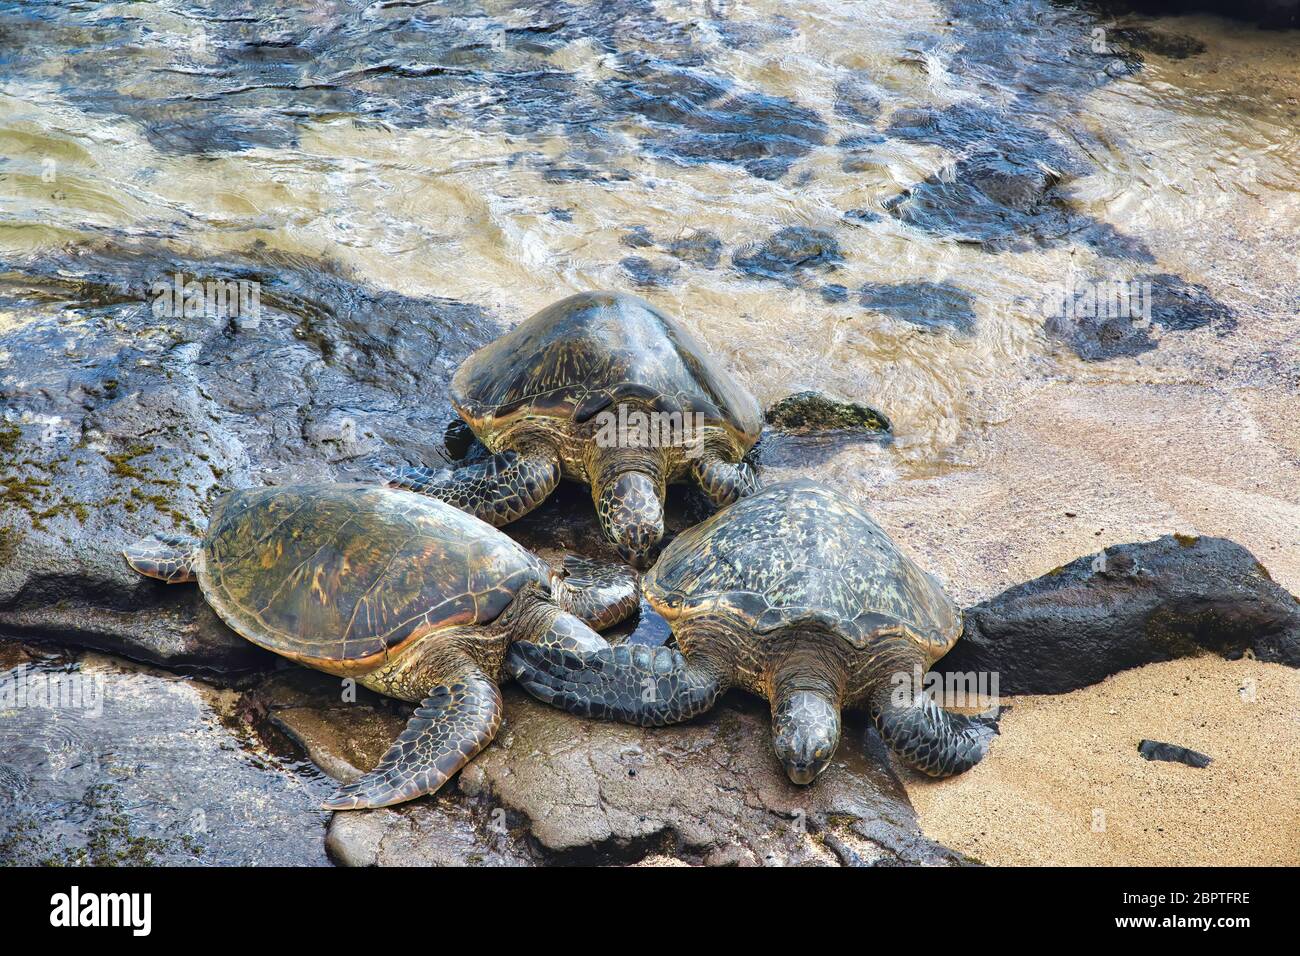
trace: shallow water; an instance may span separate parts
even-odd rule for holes
[[[822,475],[881,502],[887,524],[970,599],[1104,544],[1183,526],[1192,512],[1168,501],[1226,502],[1194,522],[1241,539],[1300,583],[1282,547],[1300,535],[1294,489],[1300,442],[1276,409],[1299,409],[1300,44],[1296,36],[1205,17],[1119,18],[1048,0],[907,2],[616,0],[608,3],[410,2],[185,3],[0,2],[0,332],[48,326],[28,353],[0,347],[3,415],[41,416],[49,390],[85,387],[77,377],[145,305],[142,290],[180,270],[262,280],[270,310],[310,330],[316,289],[340,312],[388,293],[455,300],[470,344],[576,290],[632,289],[682,317],[765,404],[810,387],[879,407],[894,422],[894,442],[834,447]],[[31,734],[81,733],[99,764],[84,782],[115,782],[118,738],[145,752],[157,716],[148,708],[88,727],[27,712],[1,726],[18,796],[6,825],[36,812],[79,829],[86,788],[50,774]],[[151,701],[179,733],[215,731],[216,701],[200,685],[83,662],[56,666],[100,668],[126,700]],[[1054,321],[1043,305],[1055,283],[1150,282],[1150,322]],[[290,818],[313,785],[234,734],[221,745],[253,794],[284,785],[296,795],[269,800]],[[168,750],[157,782],[124,774],[123,800],[150,808],[187,779],[193,759]],[[1220,426],[1271,462],[1254,482],[1232,484],[1232,457],[1200,446]],[[1081,445],[1142,449],[1131,468],[1050,460],[1048,436],[1072,452],[1072,428]],[[1235,403],[1225,423],[1176,390],[1230,389]],[[1071,469],[1066,484],[1024,507],[1015,486]],[[1077,510],[1074,487],[1097,519],[1056,539],[1041,530]],[[148,832],[175,838],[176,815],[130,814]],[[393,415],[368,397],[353,411],[363,428]],[[223,862],[255,858],[258,832],[221,853]],[[1195,481],[1165,477],[1170,460],[1188,461]],[[802,470],[797,457],[774,464],[777,476]]]
[[[0,137],[7,141],[0,254],[18,268],[66,243],[158,240],[194,259],[232,251],[262,262],[268,249],[339,262],[379,287],[476,303],[510,324],[568,292],[593,287],[636,288],[692,325],[766,403],[801,387],[819,387],[874,403],[891,414],[900,436],[886,464],[908,472],[962,459],[1023,376],[1048,374],[1042,303],[1046,282],[1171,274],[1262,328],[1294,318],[1300,151],[1294,131],[1300,75],[1294,37],[1202,17],[1160,22],[1161,27],[1206,38],[1208,51],[1182,60],[1137,53],[1111,30],[1095,53],[1097,15],[1044,2],[836,3],[765,3],[299,3],[268,15],[255,3],[182,4],[7,4]],[[762,260],[763,243],[788,228],[817,231],[784,259]],[[984,160],[995,155],[1011,202],[994,201]],[[1035,192],[1043,169],[1055,182],[1051,196]]]

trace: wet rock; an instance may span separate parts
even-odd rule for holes
[[[620,243],[630,248],[653,248],[656,244],[654,238],[648,227],[644,225],[634,225],[620,239]]]
[[[658,265],[643,257],[636,256],[622,258],[620,265],[624,273],[638,285],[646,287],[654,287],[663,285],[671,282],[679,268],[675,263],[666,263]]]
[[[627,66],[621,78],[601,84],[600,91],[607,108],[617,115],[635,115],[650,124],[642,145],[653,153],[684,164],[719,162],[738,166],[757,178],[776,179],[784,175],[792,163],[825,141],[826,125],[815,112],[783,98],[737,87],[731,80],[662,60],[643,58]]]
[[[845,211],[843,218],[848,222],[855,225],[864,225],[880,221],[884,218],[878,213],[872,210],[856,208]]]
[[[476,814],[469,801],[420,802],[397,811],[387,809],[350,813],[336,813],[327,832],[325,847],[333,861],[342,866],[441,867],[490,866],[528,866],[541,864],[544,860],[524,831],[520,830],[518,820],[503,813],[498,818]]]
[[[225,629],[194,588],[170,586],[135,575],[120,558],[121,547],[154,531],[195,535],[218,497],[234,488],[282,482],[372,476],[379,464],[445,460],[441,440],[448,414],[446,383],[463,357],[490,338],[496,327],[479,309],[446,300],[417,299],[369,288],[326,264],[262,252],[262,261],[185,261],[154,247],[82,247],[33,263],[0,265],[0,302],[24,319],[0,332],[0,628],[11,636],[100,648],[137,660],[227,671],[265,666],[273,659]],[[248,283],[259,292],[255,307],[219,307],[207,291],[217,280]],[[204,293],[175,309],[169,295],[177,275]]]
[[[1179,762],[1195,768],[1206,768],[1214,761],[1209,756],[1194,750],[1177,745],[1145,739],[1138,744],[1138,750],[1142,757],[1149,761],[1156,761]]]
[[[832,271],[844,260],[837,241],[827,231],[800,226],[790,226],[780,230],[758,245],[738,252],[733,257],[733,265],[740,272],[752,278],[774,280],[788,287],[794,287],[805,273]]]
[[[838,81],[835,88],[834,111],[838,116],[856,123],[869,124],[874,122],[881,110],[881,96],[867,71],[851,71]]]
[[[865,430],[878,433],[890,433],[891,425],[883,414],[865,405],[838,400],[814,391],[805,391],[784,398],[767,409],[764,416],[768,424],[787,431],[803,433],[848,430]]]
[[[1045,132],[1022,125],[1009,116],[986,108],[962,105],[943,109],[925,108],[900,110],[893,118],[888,132],[897,138],[943,146],[962,156],[951,167],[907,189],[884,204],[887,211],[902,221],[926,232],[977,245],[989,252],[1016,251],[1080,241],[1106,256],[1154,261],[1144,244],[1079,211],[1057,188],[1090,170],[1086,163],[1053,141]]]
[[[1095,555],[1083,557],[966,610],[964,633],[951,652],[936,665],[937,671],[998,673],[1000,693],[1022,694],[1063,693],[1098,682],[1112,673],[1149,663],[1210,652],[1237,658],[1249,652],[1261,660],[1300,666],[1300,600],[1273,582],[1251,552],[1227,539],[1170,535],[1150,542],[1112,546]]]
[[[1197,38],[1185,34],[1171,33],[1144,27],[1131,26],[1115,30],[1112,34],[1115,38],[1137,49],[1174,59],[1183,59],[1205,52],[1206,48],[1205,44]]]
[[[239,865],[327,865],[322,843],[329,816],[318,805],[332,785],[284,740],[252,718],[240,693],[92,654],[54,655],[35,647],[16,664],[9,654],[0,666],[0,692],[7,698],[0,726],[0,863],[15,865]]]
[[[668,240],[656,239],[647,226],[637,225],[628,230],[621,238],[621,243],[631,248],[644,249],[655,248],[682,261],[710,269],[717,267],[720,261],[723,247],[721,240],[715,233],[706,229],[688,229],[676,237]],[[677,268],[675,264],[669,264],[663,267],[673,272]],[[624,259],[624,265],[630,260]]]
[[[867,284],[862,287],[859,301],[864,308],[923,327],[933,329],[946,329],[964,335],[973,335],[975,321],[974,300],[968,293],[946,282],[937,283],[921,281],[895,284]]]
[[[878,751],[868,755],[863,743],[874,734],[861,719],[851,718],[839,755],[812,787],[791,785],[771,751],[768,711],[762,702],[733,694],[711,713],[686,725],[652,729],[582,720],[549,708],[508,686],[505,693],[506,723],[500,735],[442,793],[358,822],[355,814],[337,813],[330,827],[329,846],[335,861],[355,864],[458,863],[473,853],[499,853],[498,862],[631,862],[651,858],[717,865],[811,865],[905,863],[954,864],[962,860],[921,835],[904,789]],[[334,724],[345,738],[356,735],[344,717]]]
[[[845,172],[856,173],[873,173],[883,178],[888,176],[888,159],[881,155],[880,146],[888,142],[888,138],[878,133],[844,136],[836,145],[844,154],[840,166]]]
[[[1149,295],[1152,321],[1163,328],[1174,331],[1183,331],[1210,326],[1220,335],[1236,330],[1236,317],[1232,309],[1217,300],[1204,286],[1187,282],[1178,276],[1163,273],[1139,276],[1137,282],[1150,285]]]
[[[1249,21],[1270,29],[1291,29],[1300,28],[1300,0],[1193,0],[1105,0],[1088,6],[1097,6],[1108,12],[1119,12],[1132,10],[1155,15],[1172,15],[1199,12],[1209,12],[1231,18]]]
[[[1221,336],[1236,330],[1237,323],[1234,311],[1218,301],[1205,287],[1169,274],[1140,275],[1129,281],[1094,280],[1058,290],[1044,306],[1048,314],[1044,327],[1048,336],[1067,345],[1085,361],[1101,361],[1121,356],[1133,356],[1156,349],[1160,331],[1181,332],[1210,326]]]
[[[829,284],[821,286],[818,292],[823,301],[829,304],[836,304],[844,302],[849,299],[849,291],[847,287],[840,284]]]
[[[714,233],[706,229],[699,229],[669,241],[665,247],[667,253],[684,261],[710,269],[717,267],[721,259],[722,249],[721,239]]]

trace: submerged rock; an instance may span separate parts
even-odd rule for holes
[[[1208,755],[1177,745],[1145,739],[1138,744],[1138,750],[1142,757],[1149,761],[1179,762],[1195,768],[1206,768],[1214,761]]]
[[[723,244],[717,234],[707,229],[688,229],[672,239],[657,239],[645,225],[635,225],[621,237],[621,243],[629,248],[640,249],[655,248],[679,260],[708,269],[716,268],[721,259]],[[668,264],[666,268],[675,271],[676,264]],[[629,259],[624,259],[625,270]]]
[[[324,264],[263,253],[264,262],[180,260],[155,247],[79,249],[0,275],[0,302],[25,318],[0,332],[0,630],[11,636],[105,649],[136,660],[195,668],[242,669],[266,665],[271,658],[224,628],[194,587],[172,587],[130,572],[119,554],[124,545],[153,532],[196,534],[215,501],[228,490],[255,485],[372,476],[378,463],[444,462],[441,440],[448,414],[446,383],[462,358],[491,337],[495,326],[478,308],[445,300],[418,299],[373,289]],[[217,280],[250,283],[258,297],[239,309],[216,305],[207,293]],[[179,276],[202,292],[181,308],[159,300]]]
[[[888,434],[891,430],[891,424],[883,414],[863,404],[838,400],[815,391],[805,391],[784,398],[767,409],[765,419],[769,425],[789,431],[802,433],[849,430],[862,430]]]
[[[1016,251],[1076,242],[1087,244],[1103,255],[1149,262],[1154,258],[1141,241],[1123,235],[1107,224],[1080,212],[1059,188],[1090,170],[1081,157],[1058,144],[1044,131],[1024,125],[1012,117],[989,108],[964,104],[940,109],[926,107],[898,110],[887,132],[896,138],[941,146],[961,156],[950,167],[908,188],[885,204],[885,209],[899,220],[928,233],[976,245],[989,252]]]
[[[620,265],[624,273],[638,286],[653,287],[663,285],[672,281],[679,268],[676,263],[668,262],[657,265],[644,257],[636,256],[622,258]]]
[[[805,272],[834,270],[844,259],[837,241],[826,231],[800,226],[789,226],[778,231],[760,244],[738,252],[733,257],[733,264],[738,271],[752,278],[775,280],[789,287],[794,287]]]
[[[1181,332],[1210,326],[1221,336],[1234,331],[1237,325],[1234,311],[1216,299],[1205,287],[1166,273],[1139,276],[1123,282],[1096,279],[1063,289],[1058,301],[1048,304],[1044,330],[1050,338],[1063,342],[1085,361],[1101,361],[1117,357],[1138,355],[1156,349],[1161,331]]]
[[[867,309],[929,329],[947,329],[963,335],[973,335],[975,324],[974,298],[967,292],[946,282],[933,282],[920,281],[894,284],[866,284],[860,291],[859,303]]]
[[[620,77],[600,85],[599,91],[607,109],[618,115],[634,115],[649,123],[642,144],[652,153],[686,164],[717,162],[737,165],[759,179],[776,179],[784,175],[793,162],[824,142],[828,127],[814,111],[781,97],[740,88],[732,80],[664,60],[644,57],[620,71]]]
[[[1170,535],[1151,542],[1111,546],[1095,555],[1083,557],[966,610],[964,632],[952,651],[935,665],[941,673],[998,673],[1000,693],[1023,694],[1062,693],[1092,684],[1116,672],[1149,663],[1210,652],[1236,658],[1251,652],[1260,660],[1300,666],[1300,600],[1273,582],[1257,559],[1244,548],[1227,539]]]

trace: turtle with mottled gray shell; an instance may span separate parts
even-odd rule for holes
[[[935,580],[903,554],[871,517],[850,500],[813,481],[799,480],[775,484],[726,508],[673,540],[641,584],[646,602],[669,622],[679,650],[628,643],[620,647],[585,650],[517,643],[509,650],[506,668],[533,696],[575,713],[657,726],[685,720],[710,708],[727,689],[736,685],[771,701],[775,748],[792,782],[809,783],[826,767],[839,743],[841,709],[868,708],[884,741],[908,764],[934,777],[964,772],[980,760],[996,727],[991,720],[954,715],[940,708],[915,680],[953,646],[961,631],[961,614]]]
[[[380,693],[419,704],[406,728],[372,771],[337,790],[324,804],[335,810],[388,806],[435,791],[494,738],[503,718],[498,682],[506,649],[516,639],[587,654],[609,646],[594,630],[624,619],[638,604],[635,579],[626,569],[570,558],[560,573],[491,526],[444,503],[400,490],[358,485],[322,484],[239,490],[220,500],[202,541],[157,535],[143,540],[123,551],[131,568],[170,583],[197,581],[207,602],[230,627],[251,642],[308,667],[352,679]]]
[[[551,305],[469,357],[454,376],[451,387],[452,404],[494,457],[456,470],[404,469],[390,475],[388,483],[442,499],[499,527],[537,508],[564,477],[589,484],[602,528],[626,560],[645,568],[662,536],[665,485],[693,479],[718,507],[757,489],[754,471],[742,458],[759,438],[763,420],[756,399],[711,360],[706,350],[687,330],[654,306],[635,296],[609,292],[577,294]]]

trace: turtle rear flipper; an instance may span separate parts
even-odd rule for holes
[[[636,574],[625,566],[601,562],[569,553],[564,559],[562,576],[557,576],[553,588],[556,603],[595,630],[600,631],[626,620],[637,608],[639,603],[639,588]]]
[[[665,647],[622,645],[590,652],[579,652],[516,641],[507,653],[506,669],[526,691],[539,700],[581,716],[611,719],[643,726],[660,726],[685,721],[711,708],[730,683],[730,673],[723,667],[708,661],[690,664],[679,651]]]
[[[552,449],[539,445],[530,445],[520,450],[506,450],[482,462],[454,470],[446,469],[410,468],[391,471],[387,476],[387,486],[416,492],[442,501],[498,527],[512,522],[540,505],[558,485],[561,478],[560,462]]]
[[[404,730],[373,770],[357,780],[341,787],[322,804],[333,811],[391,806],[436,791],[494,738],[502,722],[502,703],[497,685],[475,666],[467,664],[463,673],[449,683],[435,687],[417,708]]]
[[[196,581],[200,557],[200,541],[191,537],[156,534],[140,540],[123,550],[123,555],[130,567],[141,574],[170,583],[185,583]]]
[[[919,694],[913,700],[901,704],[894,699],[894,688],[886,685],[876,692],[871,702],[870,711],[882,739],[906,764],[932,777],[946,777],[962,773],[977,764],[984,756],[991,740],[998,732],[996,718],[968,717],[946,711],[925,694]]]

